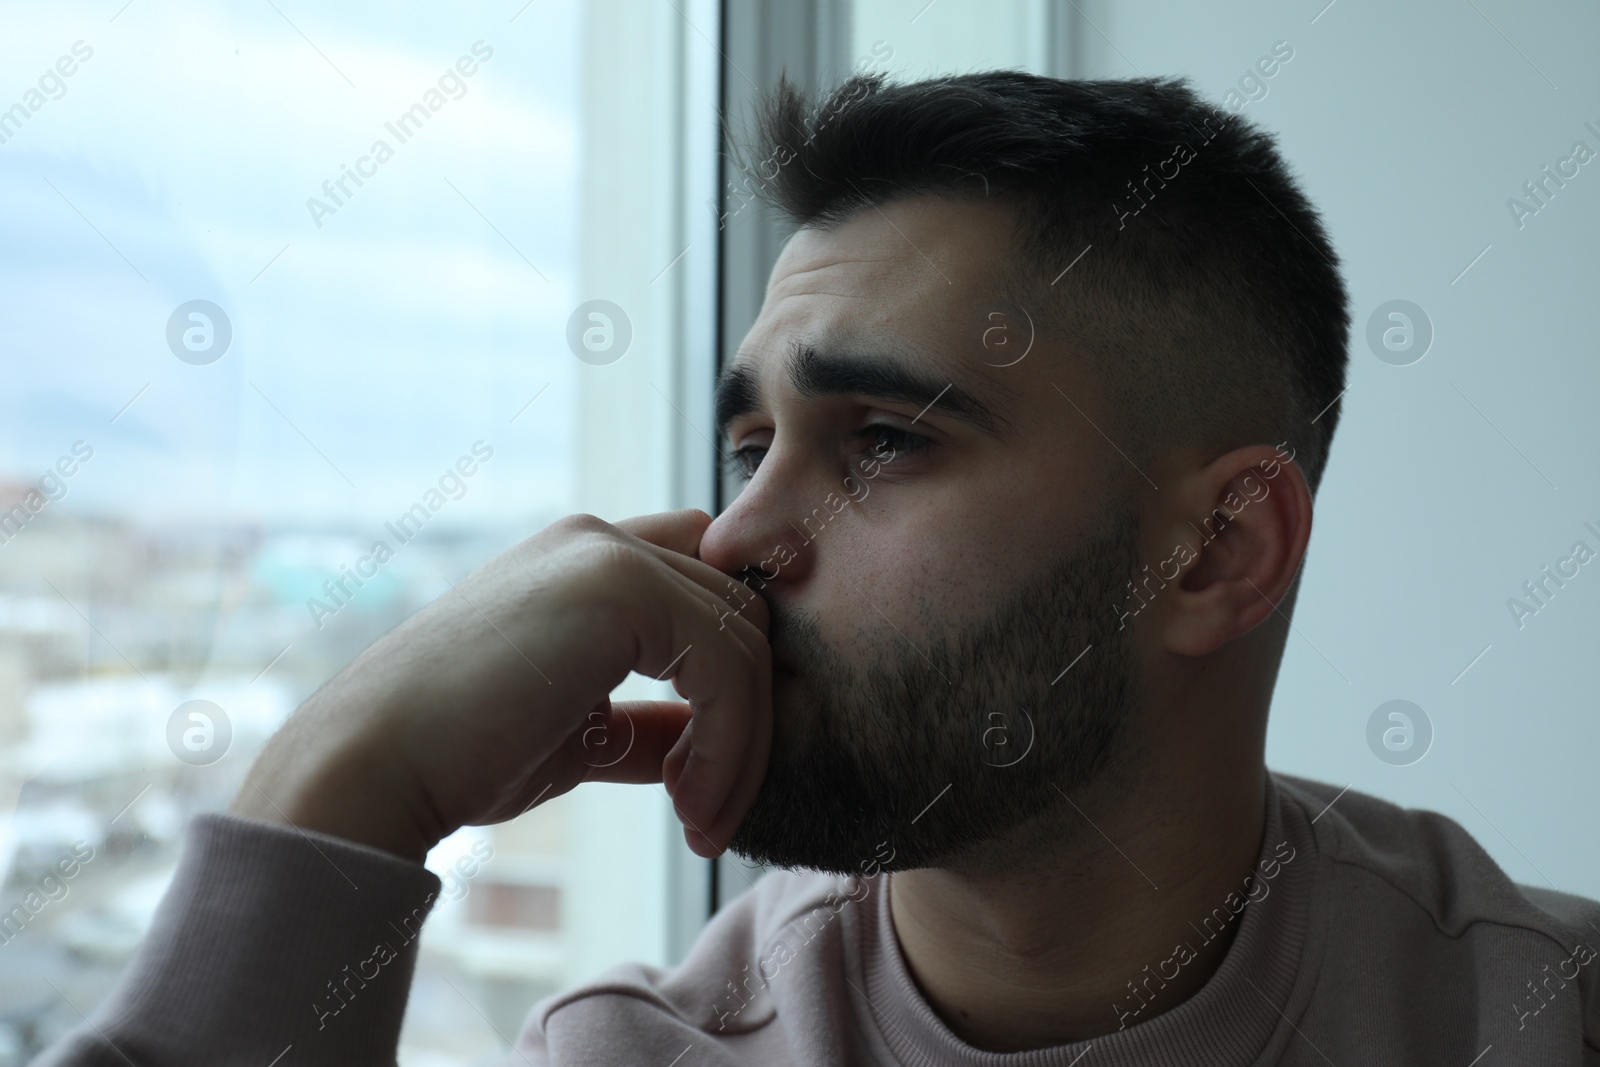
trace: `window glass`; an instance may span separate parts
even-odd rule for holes
[[[485,561],[565,512],[596,509],[609,518],[667,507],[675,428],[672,309],[710,249],[679,257],[682,220],[662,173],[674,165],[672,130],[657,114],[674,99],[681,29],[659,19],[599,36],[600,7],[571,0],[392,10],[385,4],[95,5],[10,3],[0,47],[0,477],[0,1064],[24,1062],[102,1000],[131,955],[170,879],[187,817],[226,807],[261,744],[296,705],[365,646]],[[660,788],[586,787],[502,826],[460,831],[428,858],[446,886],[426,933],[400,1057],[405,1064],[475,1063],[512,1040],[531,1002],[622,959],[668,962],[664,880],[683,850]],[[635,338],[628,363],[578,358],[568,339],[573,312],[588,299],[621,297]],[[611,120],[631,106],[658,136],[648,165],[609,166]],[[634,482],[605,473],[639,455],[653,458]],[[594,219],[626,229],[595,251]],[[629,205],[611,212],[592,195],[598,182]],[[642,395],[649,417],[605,418]],[[663,695],[635,679],[625,695]]]

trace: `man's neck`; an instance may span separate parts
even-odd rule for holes
[[[1087,1039],[1139,1022],[1177,1006],[1204,986],[1225,954],[1237,922],[1207,940],[1197,936],[1196,919],[1211,913],[1232,894],[1241,894],[1259,856],[1265,816],[1265,768],[1229,781],[1210,780],[1206,789],[1159,797],[1144,788],[1119,793],[1138,802],[1098,803],[1074,795],[1066,805],[1052,851],[1018,855],[1013,862],[897,872],[890,877],[890,906],[903,957],[924,998],[955,1034],[978,1049],[1014,1052]],[[1175,977],[1150,981],[1151,968],[1170,957],[1180,941],[1196,947]]]

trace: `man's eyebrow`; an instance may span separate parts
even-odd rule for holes
[[[761,407],[754,373],[748,364],[734,363],[723,370],[719,376],[715,387],[714,408],[716,428],[719,436],[725,436],[729,425],[736,418],[758,412]]]
[[[787,369],[791,382],[802,397],[811,400],[827,396],[856,396],[918,405],[919,417],[931,408],[993,436],[1000,436],[1004,422],[985,401],[958,385],[883,353],[839,353],[822,351],[812,344],[795,342]],[[722,433],[735,418],[761,410],[755,376],[747,364],[735,364],[723,372],[716,387],[715,408],[717,428]]]

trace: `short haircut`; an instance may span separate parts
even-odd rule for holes
[[[1318,216],[1279,154],[1274,137],[1240,116],[1200,100],[1184,78],[1065,80],[1000,69],[898,84],[879,74],[853,76],[815,102],[785,78],[760,103],[754,144],[735,150],[735,161],[761,197],[801,228],[832,228],[863,208],[918,195],[1003,199],[1017,207],[1017,256],[1001,283],[1004,293],[1091,363],[1117,423],[1106,431],[1139,465],[1172,449],[1199,449],[1209,459],[1246,444],[1287,442],[1314,493],[1320,482],[1345,386],[1349,316],[1339,263]]]

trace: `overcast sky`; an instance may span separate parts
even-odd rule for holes
[[[386,6],[357,2],[329,10],[291,0],[224,8],[137,0],[130,4],[8,3],[0,40],[0,109],[45,101],[0,149],[0,481],[32,480],[80,439],[94,449],[58,506],[130,512],[153,522],[180,516],[368,519],[401,512],[479,439],[496,450],[453,513],[462,518],[513,518],[560,508],[567,497],[573,361],[562,340],[574,298],[577,140],[576,2],[540,2],[536,18],[507,3],[471,13],[430,9],[397,17]],[[230,317],[234,338],[222,359],[203,367],[179,361],[167,346],[167,322],[180,303],[210,299]],[[319,227],[305,203],[382,138],[395,152]],[[476,73],[446,84],[442,105],[405,144],[386,129],[480,41]],[[27,92],[81,41],[76,73],[30,98]],[[513,423],[512,416],[546,384],[550,388]]]

